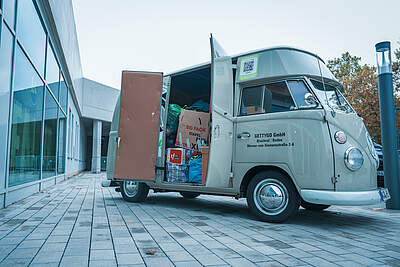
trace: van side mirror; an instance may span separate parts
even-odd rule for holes
[[[316,98],[309,92],[304,95],[304,100],[307,105],[314,106],[318,106],[318,104]]]

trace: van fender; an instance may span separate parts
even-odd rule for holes
[[[296,189],[299,194],[301,189],[294,178],[292,177],[294,177],[289,167],[285,163],[281,163],[277,164],[275,163],[273,164],[266,164],[260,165],[248,164],[251,165],[246,168],[246,170],[247,170],[240,181],[237,181],[237,185],[233,185],[238,187],[240,193],[240,197],[246,197],[246,191],[251,179],[258,173],[264,171],[270,170],[277,171],[288,177],[294,185]]]

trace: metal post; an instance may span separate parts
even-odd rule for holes
[[[393,88],[392,67],[390,46],[390,42],[381,42],[375,45],[376,49],[378,70],[378,80],[379,94],[380,108],[381,130],[383,150],[384,178],[385,187],[389,190],[391,197],[385,206],[389,209],[393,209],[400,210],[400,185],[398,165],[399,164],[397,148],[396,126]]]

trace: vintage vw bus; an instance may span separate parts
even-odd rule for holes
[[[211,63],[206,63],[169,74],[126,71],[122,72],[122,85],[121,94],[114,112],[109,141],[107,164],[107,180],[102,182],[102,186],[117,186],[125,200],[135,202],[144,201],[150,188],[156,192],[180,192],[184,198],[193,198],[201,194],[223,195],[238,198],[246,197],[251,211],[261,220],[280,223],[296,213],[300,205],[307,209],[322,210],[332,205],[367,205],[385,201],[390,197],[387,189],[377,189],[376,171],[378,164],[378,158],[362,119],[356,113],[342,95],[342,87],[318,56],[309,52],[289,47],[275,47],[242,54],[234,57],[229,57],[211,35]],[[189,105],[199,99],[210,104],[209,155],[203,158],[203,174],[205,178],[201,183],[171,182],[166,179],[166,124],[169,104]]]

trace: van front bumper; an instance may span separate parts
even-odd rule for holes
[[[380,203],[384,202],[381,196],[380,189],[368,191],[342,192],[333,191],[313,190],[306,190],[300,190],[301,196],[305,201],[316,204],[335,205],[350,206],[367,205],[371,205]]]

